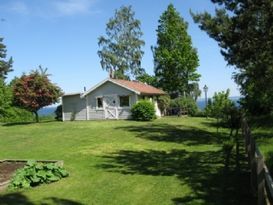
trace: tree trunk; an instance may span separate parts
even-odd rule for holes
[[[36,124],[37,123],[39,122],[39,118],[38,113],[39,112],[35,111],[34,111]]]

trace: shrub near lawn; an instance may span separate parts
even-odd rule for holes
[[[134,105],[133,106],[131,110],[132,114],[132,118],[135,120],[142,121],[148,121],[152,120],[156,118],[155,112],[155,108],[153,103],[147,100],[144,100],[140,101]]]
[[[196,116],[194,115],[198,112],[198,108],[196,102],[190,97],[181,97],[171,100],[170,106],[173,108],[178,108],[176,109],[187,111],[187,113],[191,116]]]

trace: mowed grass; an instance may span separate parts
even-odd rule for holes
[[[249,125],[252,132],[252,136],[255,138],[259,148],[263,155],[264,155],[266,163],[271,172],[272,177],[273,175],[273,116],[271,115],[266,115],[268,116],[263,116],[254,118],[250,121]]]
[[[228,130],[220,130],[220,133],[216,133],[216,128],[212,126],[215,120],[202,118],[184,118],[168,117],[149,122],[121,121],[44,122],[37,124],[13,124],[0,126],[0,159],[46,159],[51,160],[55,159],[64,161],[64,166],[69,172],[70,176],[58,182],[33,188],[23,190],[19,192],[8,192],[0,193],[0,204],[61,204],[72,205],[87,204],[118,205],[137,204],[141,205],[176,204],[209,204],[213,205],[236,204],[253,204],[253,200],[248,194],[248,173],[243,170],[239,173],[234,171],[234,164],[232,160],[228,171],[224,169],[225,156],[222,151],[222,142],[227,136]]]

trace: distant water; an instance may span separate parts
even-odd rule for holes
[[[203,110],[205,107],[206,106],[205,99],[201,99],[197,100],[197,105],[200,110]],[[230,97],[229,99],[234,102],[236,106],[239,106],[238,100],[239,102],[240,97]]]
[[[57,107],[45,107],[41,109],[38,111],[39,116],[43,116],[54,115],[56,114],[54,113]]]

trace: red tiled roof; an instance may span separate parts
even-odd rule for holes
[[[117,79],[111,79],[111,81],[116,82],[116,83],[128,88],[136,91],[141,93],[142,94],[149,94],[162,95],[166,94],[165,92],[161,90],[147,84],[142,83],[137,81],[132,81]]]

